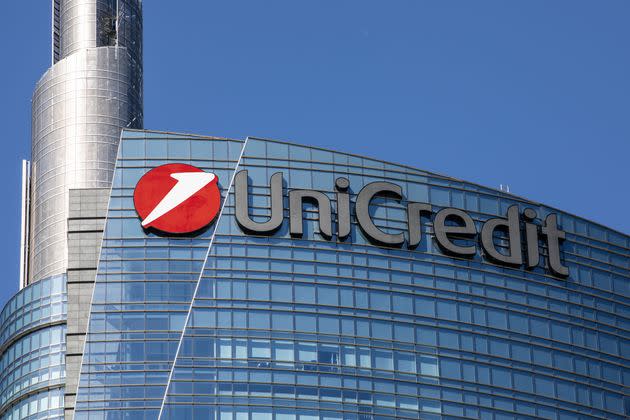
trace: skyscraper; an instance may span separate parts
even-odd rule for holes
[[[103,419],[340,420],[431,419],[625,419],[630,413],[629,385],[630,335],[630,236],[573,215],[502,191],[418,169],[351,154],[260,138],[232,139],[142,130],[141,5],[139,1],[54,1],[53,66],[38,84],[33,105],[32,177],[25,179],[23,217],[28,281],[0,312],[0,420],[32,418]]]

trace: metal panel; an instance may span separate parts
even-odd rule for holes
[[[68,203],[68,189],[73,188],[91,188],[110,187],[121,127],[142,127],[142,78],[140,65],[131,58],[126,48],[104,47],[82,50],[60,61],[47,72],[38,84],[33,97],[32,156],[31,262],[30,281],[65,272],[67,255],[66,235]]]
[[[20,290],[26,286],[28,279],[28,266],[27,262],[28,258],[28,244],[30,221],[30,185],[31,165],[29,160],[23,160],[22,165],[22,184],[21,191],[22,195],[21,210],[21,223],[20,246],[20,269],[19,286]]]
[[[110,186],[121,128],[142,128],[142,4],[140,0],[53,0],[53,32],[52,53],[54,65],[47,71],[37,85],[33,98],[32,141],[32,169],[29,260],[27,268],[23,263],[23,271],[28,269],[30,282],[64,272],[67,267],[67,232],[68,190],[72,188],[106,188]]]
[[[128,47],[134,60],[140,61],[142,54],[142,9],[140,0],[62,0],[60,10],[60,58],[64,58],[83,49],[104,46],[119,46]]]
[[[51,33],[52,49],[52,65],[58,62],[60,58],[60,22],[61,4],[61,0],[52,0],[52,29]]]

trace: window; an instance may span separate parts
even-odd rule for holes
[[[270,342],[266,340],[253,340],[250,342],[251,348],[251,358],[271,358]]]
[[[394,369],[393,362],[393,356],[391,351],[381,350],[373,350],[374,360],[374,365],[373,365],[375,369],[392,370]]]
[[[305,343],[301,342],[297,344],[298,356],[298,360],[304,362],[317,362],[317,352],[316,345],[311,343]]]
[[[295,301],[298,303],[311,303],[311,304],[315,303],[315,291],[314,287],[310,285],[306,285],[296,284],[295,287]]]
[[[416,357],[414,353],[410,353],[397,351],[396,353],[396,370],[405,373],[414,374],[417,372],[416,367]]]
[[[333,347],[327,346],[321,346],[318,352],[317,356],[317,360],[319,363],[334,364],[338,364],[339,360],[339,350]]]

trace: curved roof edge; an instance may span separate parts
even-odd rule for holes
[[[624,236],[630,239],[630,234],[621,231],[606,225],[561,209],[521,196],[503,191],[477,183],[438,173],[414,167],[410,165],[396,163],[353,153],[346,152],[333,149],[329,149],[317,146],[312,146],[294,142],[253,136],[248,136],[247,139],[266,141],[295,146],[306,147],[322,151],[343,154],[354,157],[371,160],[377,162],[423,172],[436,177],[456,182],[460,182],[486,189],[509,198],[525,201],[532,204],[546,207],[553,210],[558,211]],[[145,129],[131,129],[125,128],[122,132],[140,132],[192,137],[203,139],[224,140],[240,140],[224,137],[207,136],[198,134]]]

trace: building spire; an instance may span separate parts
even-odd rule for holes
[[[52,66],[38,82],[33,96],[30,218],[29,259],[29,282],[64,273],[67,268],[68,251],[67,246],[69,190],[80,188],[108,188],[111,184],[121,130],[125,128],[141,128],[143,123],[142,62],[142,0],[52,0]]]

